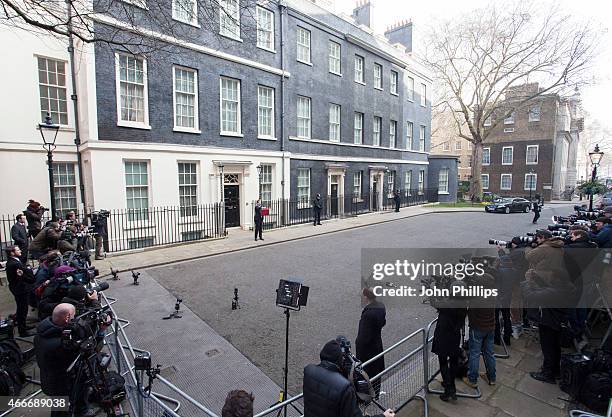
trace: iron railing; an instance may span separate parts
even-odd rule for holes
[[[321,201],[321,220],[337,218],[353,217],[362,214],[378,211],[386,211],[394,209],[396,204],[392,194],[386,193],[372,193],[335,196],[322,196]],[[313,200],[283,199],[276,199],[269,201],[264,201],[262,205],[269,209],[269,214],[263,218],[263,230],[269,230],[289,226],[314,222],[314,213]],[[438,189],[410,190],[399,190],[401,208],[438,201]],[[251,203],[251,218],[254,217],[255,202]]]
[[[222,202],[188,207],[170,206],[141,209],[110,209],[106,222],[108,237],[106,248],[109,253],[121,252],[129,250],[223,237],[226,235],[224,212],[225,208]],[[4,248],[12,243],[10,232],[11,228],[15,222],[15,216],[3,215],[0,220],[0,260],[5,261]],[[87,224],[91,224],[91,210],[84,213],[77,213],[77,218]],[[45,218],[42,222],[43,227],[50,218]]]

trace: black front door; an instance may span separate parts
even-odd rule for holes
[[[338,214],[338,184],[331,184],[331,202],[330,200],[331,205],[330,208],[332,217],[333,216],[337,216]]]
[[[225,227],[235,227],[240,226],[240,212],[239,189],[239,185],[225,185],[224,188],[225,217]]]
[[[372,186],[372,193],[371,197],[372,201],[372,211],[377,211],[378,209],[378,191],[377,189],[378,183],[376,179],[373,179]]]

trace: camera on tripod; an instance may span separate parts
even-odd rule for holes
[[[358,401],[362,403],[369,404],[374,399],[374,390],[367,374],[362,367],[362,363],[351,353],[351,343],[344,335],[338,335],[335,340],[340,346],[342,354],[342,371],[347,379],[352,383],[356,393]]]

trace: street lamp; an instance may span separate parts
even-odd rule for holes
[[[49,113],[47,113],[44,123],[39,123],[39,128],[43,141],[43,146],[47,151],[47,158],[49,182],[51,213],[52,220],[56,220],[56,207],[54,187],[53,162],[53,151],[56,147],[55,143],[58,131],[60,126],[58,124],[54,124]]]
[[[261,188],[262,176],[262,166],[261,164],[256,167],[258,172],[258,199],[261,200],[262,192]]]
[[[219,164],[218,166],[220,174],[220,186],[221,202],[224,202],[224,166],[223,164]]]
[[[604,153],[600,151],[597,143],[593,152],[589,152],[589,158],[593,167],[592,176],[591,180],[593,184],[597,175],[597,169],[603,157]],[[589,211],[593,211],[593,192],[591,192],[590,195]]]

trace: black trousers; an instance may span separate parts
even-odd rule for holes
[[[457,375],[458,365],[458,361],[459,357],[456,355],[451,356],[438,356],[438,357],[442,379],[442,385],[445,389],[445,393],[452,394],[456,393],[455,379]]]
[[[22,294],[13,294],[16,302],[16,310],[17,326],[20,333],[26,332],[26,320],[28,312],[28,296],[27,292]]]
[[[400,211],[400,201],[396,201],[395,204],[395,211],[398,212]]]
[[[263,226],[262,221],[255,221],[255,239],[262,239],[262,232]]]
[[[501,339],[502,333],[503,328],[503,338],[510,338],[512,334],[512,323],[510,315],[510,308],[495,308],[495,333],[494,337],[496,341]]]
[[[538,221],[537,220],[540,218],[540,211],[535,211],[534,213],[534,217],[532,222],[534,223]]]
[[[561,332],[543,324],[539,324],[539,337],[543,356],[542,373],[548,377],[554,377],[560,375],[561,344]]]
[[[319,209],[315,209],[314,212],[314,225],[321,224],[320,222],[321,214],[321,210]]]

